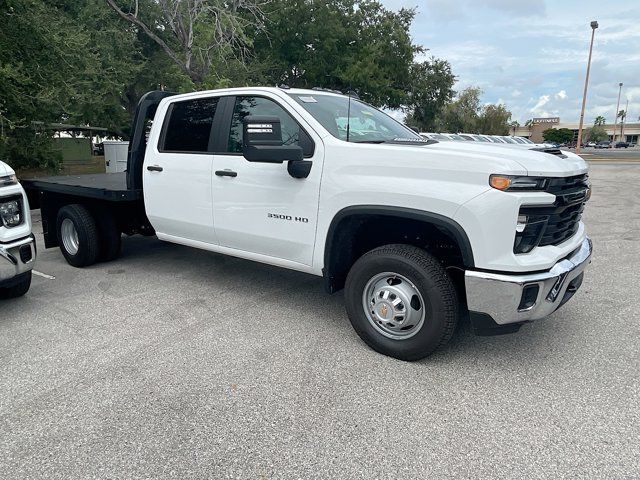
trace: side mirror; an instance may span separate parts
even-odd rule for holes
[[[248,116],[243,119],[243,141],[242,152],[245,159],[251,162],[282,163],[286,161],[295,162],[303,160],[303,151],[301,147],[297,145],[283,145],[280,118],[272,116]]]

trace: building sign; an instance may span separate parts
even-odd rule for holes
[[[556,124],[560,123],[560,118],[558,117],[550,117],[546,118],[533,118],[532,121],[533,124]]]

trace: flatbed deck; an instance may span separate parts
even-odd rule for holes
[[[20,180],[25,189],[40,192],[53,192],[57,193],[117,202],[126,201],[134,201],[142,198],[142,190],[127,189],[127,172],[121,172],[119,173],[111,173],[78,175],[56,176],[40,178]]]

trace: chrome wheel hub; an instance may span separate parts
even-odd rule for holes
[[[62,222],[61,227],[61,232],[62,242],[65,249],[69,254],[73,255],[77,254],[79,247],[79,243],[78,234],[73,223],[69,218],[65,218]]]
[[[363,307],[368,320],[376,330],[388,338],[397,339],[404,339],[409,338],[416,334],[424,324],[425,315],[423,298],[417,288],[410,280],[403,276],[392,272],[384,272],[371,278],[365,286],[363,294]]]

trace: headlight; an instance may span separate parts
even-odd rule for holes
[[[548,183],[548,179],[544,177],[515,176],[495,175],[491,175],[489,181],[490,186],[499,190],[506,191],[541,191],[546,189]]]
[[[8,175],[4,176],[0,176],[0,187],[14,185],[18,183],[16,175]]]
[[[0,199],[0,220],[3,226],[7,228],[15,227],[21,224],[23,219],[21,208],[21,198],[13,198],[11,199]]]

